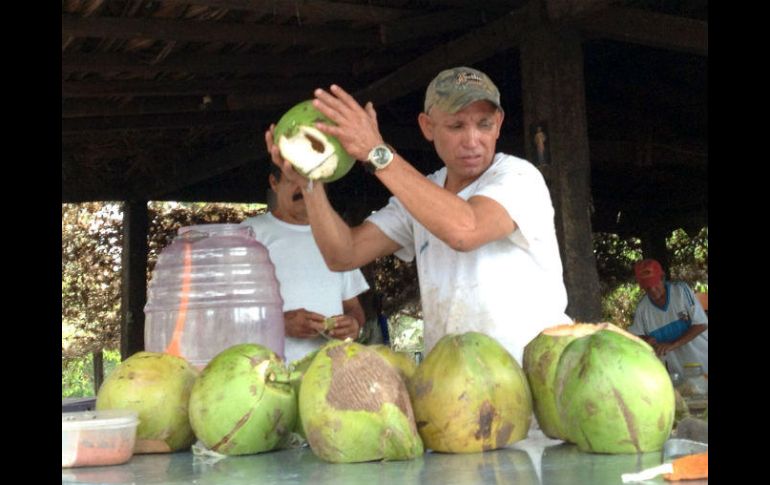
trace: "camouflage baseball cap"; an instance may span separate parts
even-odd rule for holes
[[[426,114],[432,106],[436,106],[449,113],[455,113],[467,105],[475,101],[486,100],[492,103],[502,111],[499,90],[487,75],[475,69],[467,67],[455,67],[441,72],[432,80],[426,91],[424,109]]]

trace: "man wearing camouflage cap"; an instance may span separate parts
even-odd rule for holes
[[[363,107],[338,85],[315,91],[314,105],[337,125],[317,124],[318,129],[337,138],[352,156],[362,161],[393,194],[387,206],[373,214],[359,226],[350,228],[330,206],[322,185],[302,184],[313,234],[329,267],[338,271],[361,267],[377,258],[393,254],[406,261],[417,259],[427,353],[444,334],[480,331],[500,341],[521,364],[524,346],[546,327],[572,321],[564,312],[567,302],[549,192],[540,172],[528,161],[495,151],[504,116],[498,89],[485,73],[466,67],[457,67],[440,72],[427,88],[424,109],[417,117],[423,135],[434,147],[445,167],[425,177],[383,140],[371,101]],[[271,128],[265,135],[273,162],[281,166],[288,176],[303,180],[279,154]]]

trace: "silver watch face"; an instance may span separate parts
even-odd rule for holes
[[[371,158],[372,163],[378,166],[387,163],[392,155],[391,154],[387,147],[380,146],[376,147]]]

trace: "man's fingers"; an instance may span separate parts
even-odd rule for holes
[[[324,114],[336,122],[343,118],[343,113],[347,108],[345,104],[336,97],[323,89],[318,88],[313,92],[316,98],[313,102],[314,107],[315,107]]]
[[[372,102],[370,101],[368,102],[367,102],[365,106],[365,110],[369,116],[375,124],[376,127],[377,125],[377,115]]]
[[[347,106],[351,108],[360,107],[359,103],[348,93],[342,88],[335,84],[333,84],[329,87],[333,94]]]

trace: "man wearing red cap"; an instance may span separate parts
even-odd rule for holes
[[[639,303],[636,310],[633,324],[629,328],[630,332],[636,334],[653,346],[657,354],[665,360],[669,371],[683,373],[684,365],[688,363],[700,363],[705,373],[708,373],[708,318],[702,306],[692,290],[686,283],[665,281],[664,272],[659,262],[653,259],[646,259],[636,263],[634,269],[637,282],[646,294]]]

